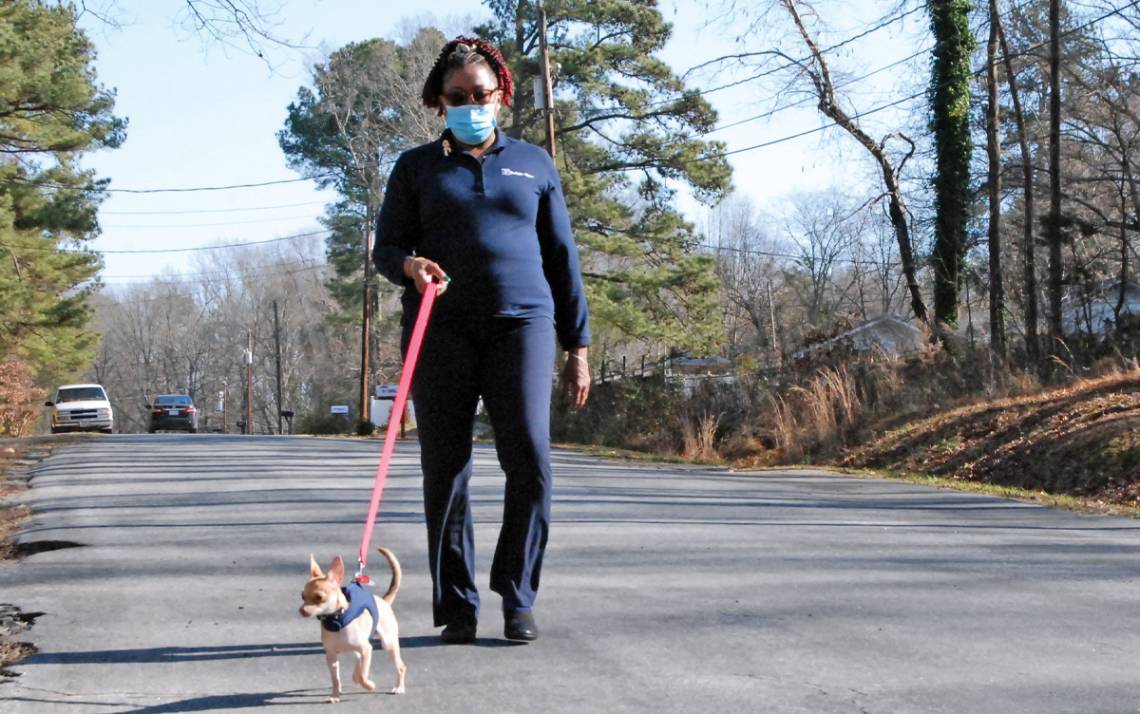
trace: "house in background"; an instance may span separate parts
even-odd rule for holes
[[[1116,307],[1120,304],[1122,281],[1117,278],[1103,281],[1087,294],[1075,294],[1066,298],[1062,307],[1062,327],[1065,334],[1070,335],[1080,334],[1106,336],[1113,334],[1116,327]],[[1121,318],[1128,315],[1140,319],[1140,283],[1126,280],[1123,284],[1124,299],[1120,311]]]
[[[841,348],[863,353],[875,352],[894,357],[908,356],[921,352],[924,348],[926,341],[924,333],[908,321],[893,315],[885,315],[867,321],[858,326],[822,342],[813,344],[794,354],[792,358],[797,360],[812,356],[818,356]]]
[[[701,358],[683,357],[676,357],[668,359],[665,364],[667,377],[683,375],[708,376],[720,376],[732,374],[732,364],[730,360],[718,356]]]

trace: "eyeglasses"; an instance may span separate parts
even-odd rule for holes
[[[443,98],[446,104],[454,107],[463,106],[469,104],[485,105],[490,103],[499,91],[498,87],[491,89],[477,89],[470,93],[457,88],[448,91],[443,94]]]

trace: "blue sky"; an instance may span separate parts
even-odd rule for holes
[[[312,61],[350,41],[398,36],[400,23],[427,18],[452,31],[462,28],[464,18],[483,18],[487,10],[475,0],[438,0],[431,4],[432,15],[392,15],[393,4],[344,0],[285,0],[279,35],[308,38],[309,50],[275,50],[273,72],[262,60],[242,52],[207,44],[176,21],[184,4],[175,0],[118,0],[120,27],[114,29],[88,16],[81,22],[98,48],[97,72],[101,83],[118,91],[116,114],[129,118],[128,140],[120,149],[89,154],[83,164],[112,179],[112,189],[146,189],[243,184],[298,178],[286,165],[275,136],[298,87],[307,83]],[[263,240],[320,229],[315,220],[332,196],[303,181],[249,189],[190,193],[114,193],[101,210],[102,233],[93,246],[106,252],[104,278],[111,287],[146,280],[149,276],[194,271],[187,253],[121,254],[106,251],[166,249]],[[874,192],[874,175],[862,150],[841,132],[830,130],[732,156],[737,191],[773,212],[790,193],[836,187],[860,197]],[[662,0],[659,7],[676,29],[663,57],[679,71],[712,57],[742,51],[732,37],[742,26],[740,17],[710,23],[708,7],[723,7],[718,0]],[[850,45],[833,56],[833,70],[858,76],[916,52],[928,42],[924,14],[920,12]],[[735,150],[794,134],[828,123],[808,104],[712,134]],[[923,85],[926,62],[921,58],[852,86],[852,109],[863,111],[912,93]],[[767,111],[779,86],[754,81],[708,95],[725,125]],[[870,0],[836,1],[825,44],[859,33],[882,12],[884,4]],[[741,75],[694,75],[691,87],[714,87]],[[875,136],[888,129],[892,112],[884,112],[867,121]],[[777,34],[749,38],[747,49],[769,48]],[[681,199],[688,216],[699,223],[703,211],[690,200]],[[776,28],[786,19],[775,14],[769,27]]]

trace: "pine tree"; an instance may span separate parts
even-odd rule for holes
[[[563,0],[546,3],[556,109],[557,162],[580,249],[595,333],[625,340],[630,338],[703,353],[711,352],[722,338],[718,317],[718,286],[713,259],[697,250],[702,239],[676,208],[677,191],[683,187],[699,200],[714,203],[729,189],[731,168],[723,157],[724,144],[701,138],[714,127],[718,115],[696,91],[688,90],[670,67],[657,57],[672,33],[653,0]],[[538,3],[531,0],[487,0],[495,19],[479,32],[499,44],[516,77],[516,103],[503,125],[509,134],[542,145],[545,129],[541,113],[534,109],[532,79],[538,75]]]
[[[74,8],[51,6],[32,0],[15,0],[0,4],[0,159],[0,298],[0,361],[23,361],[30,365],[38,383],[46,385],[84,370],[90,363],[98,336],[86,330],[91,313],[86,299],[95,288],[102,258],[84,247],[98,232],[96,211],[106,185],[78,167],[80,153],[94,148],[117,146],[124,138],[125,122],[113,116],[114,94],[98,86],[93,68],[94,48],[77,26]]]
[[[290,167],[314,179],[321,188],[334,188],[341,199],[329,206],[322,221],[330,231],[327,254],[337,276],[328,284],[342,311],[335,319],[357,320],[361,307],[364,258],[362,236],[382,202],[384,181],[393,162],[402,151],[435,138],[442,128],[421,105],[421,84],[445,39],[437,29],[423,28],[405,44],[379,39],[351,43],[331,53],[326,61],[313,66],[313,86],[299,88],[296,101],[290,104],[284,128],[278,132],[278,140]]]

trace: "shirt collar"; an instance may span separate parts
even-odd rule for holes
[[[495,140],[485,153],[486,154],[501,152],[508,144],[515,141],[505,133],[501,127],[495,127]],[[437,141],[442,150],[446,147],[445,155],[458,152],[459,144],[452,134],[451,129],[445,129]]]

